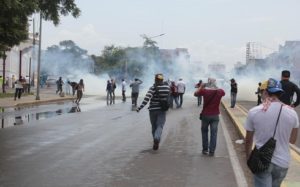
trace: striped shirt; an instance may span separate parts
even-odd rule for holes
[[[150,100],[149,108],[148,106],[149,111],[157,110],[161,110],[161,108],[159,100],[169,100],[170,88],[168,84],[164,82],[163,84],[157,86],[158,93],[156,92],[155,85],[151,86],[146,94],[142,103],[138,109],[141,110]]]

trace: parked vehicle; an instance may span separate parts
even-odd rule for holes
[[[56,77],[50,76],[48,76],[46,82],[46,86],[48,87],[55,86],[56,85],[56,81],[57,81]]]

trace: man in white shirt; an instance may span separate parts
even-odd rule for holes
[[[185,84],[185,82],[181,79],[183,78],[179,78],[179,81],[177,83],[178,92],[179,102],[179,107],[177,108],[182,107],[183,100],[183,96],[185,92],[186,87]]]
[[[254,174],[254,185],[257,187],[279,187],[286,175],[288,170],[290,159],[289,143],[293,144],[296,142],[299,123],[298,115],[293,108],[281,102],[279,98],[283,92],[280,81],[270,78],[269,80],[262,83],[261,87],[263,104],[250,109],[245,125],[246,132],[245,145],[247,160],[249,157],[252,149],[253,139],[257,148],[258,149],[268,141],[272,136],[275,131],[278,115],[279,118],[274,139],[276,139],[276,147],[269,168],[265,171],[260,173]]]

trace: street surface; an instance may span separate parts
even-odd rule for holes
[[[233,187],[244,183],[235,179],[243,172],[232,168],[240,168],[239,163],[233,160],[234,154],[228,147],[232,146],[232,141],[225,137],[225,125],[222,117],[219,125],[217,149],[214,157],[201,156],[201,131],[200,122],[198,118],[200,109],[196,105],[196,99],[186,97],[182,109],[175,109],[168,112],[166,125],[164,129],[159,151],[152,151],[151,126],[149,120],[148,111],[145,107],[140,113],[130,110],[130,99],[125,103],[116,102],[117,104],[109,106],[102,106],[92,107],[85,111],[56,116],[42,120],[35,120],[23,125],[7,127],[0,130],[0,187],[42,187],[63,187],[70,186],[75,187],[122,186],[126,187],[139,186],[194,186]],[[90,105],[83,98],[80,108]]]

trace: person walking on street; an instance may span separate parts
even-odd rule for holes
[[[235,80],[235,79],[232,78],[230,81],[231,81],[231,106],[229,107],[233,108],[235,107],[237,94],[238,88],[237,89],[237,84]]]
[[[185,92],[186,87],[185,84],[185,82],[181,79],[183,78],[179,78],[179,81],[177,83],[178,92],[179,100],[179,107],[177,108],[182,107],[183,101],[183,96]]]
[[[126,94],[125,96],[126,88],[126,82],[123,78],[122,81],[122,101],[125,102],[126,100]]]
[[[130,86],[132,89],[131,95],[132,103],[132,110],[134,110],[137,106],[137,101],[139,94],[139,87],[141,83],[142,85],[143,81],[142,81],[137,78],[135,78],[135,81],[130,84]]]
[[[268,141],[275,134],[274,138],[276,142],[275,150],[272,157],[271,162],[267,170],[256,174],[254,174],[254,187],[280,187],[281,184],[287,173],[290,160],[290,156],[289,143],[293,144],[296,142],[299,123],[298,115],[293,108],[283,103],[279,100],[280,96],[284,92],[279,81],[271,78],[267,81],[264,81],[261,86],[263,103],[250,109],[245,124],[246,134],[245,143],[245,147],[247,159],[248,160],[252,151],[253,140],[256,147],[258,149]]]
[[[198,96],[197,99],[197,106],[200,106],[202,102],[202,96]],[[199,88],[202,83],[202,80],[198,80],[200,81],[195,85],[195,88]]]
[[[173,101],[175,101],[176,107],[177,108],[179,107],[178,98],[178,89],[176,85],[175,81],[171,81],[170,92],[170,99],[171,97],[170,101],[171,99],[170,104],[170,108],[173,108]]]
[[[146,94],[142,103],[136,110],[138,112],[144,107],[146,106],[149,101],[150,101],[149,107],[148,108],[149,112],[150,120],[152,127],[153,146],[153,150],[157,150],[159,149],[159,145],[161,138],[161,136],[166,119],[166,111],[163,111],[160,102],[160,100],[164,100],[167,102],[169,98],[168,98],[170,90],[168,83],[164,82],[163,81],[163,74],[156,74],[155,77],[155,82],[153,86],[151,86]]]
[[[261,91],[260,86],[261,88],[261,82],[259,82],[258,85],[257,91],[254,93],[257,94],[257,105],[260,105],[262,103],[261,98]]]
[[[115,103],[115,94],[116,84],[114,79],[111,79],[112,91],[112,99],[114,105]]]
[[[22,76],[20,76],[20,78],[14,82],[15,86],[14,85],[15,89],[14,100],[16,100],[16,98],[20,99],[23,91]]]
[[[112,103],[112,85],[110,81],[111,80],[107,80],[106,93],[107,91],[107,100],[106,98],[107,102],[107,105],[111,105]]]
[[[289,82],[290,76],[290,71],[286,70],[283,70],[282,73],[281,80],[282,88],[284,92],[280,97],[280,101],[281,101],[287,105],[289,105],[292,107],[296,107],[299,105],[300,101],[300,91],[297,85],[294,83],[290,81]],[[293,102],[293,97],[295,93],[297,97],[295,102]]]
[[[58,77],[60,78],[56,81],[57,87],[56,95],[58,92],[60,96],[62,93],[62,87],[64,83],[62,79],[62,77]]]
[[[77,97],[75,101],[75,103],[79,104],[80,101],[83,95],[84,89],[84,84],[83,79],[80,79],[80,80],[77,86]]]
[[[201,84],[199,88],[195,91],[194,96],[198,97],[199,96],[203,96],[204,104],[203,103],[203,108],[200,114],[201,125],[202,139],[202,154],[205,155],[214,156],[216,148],[217,141],[217,137],[219,118],[220,111],[219,110],[221,99],[225,94],[224,90],[217,87],[216,84],[216,79],[212,78],[208,78],[208,83],[204,84]],[[209,127],[210,129],[210,142],[208,137]]]

